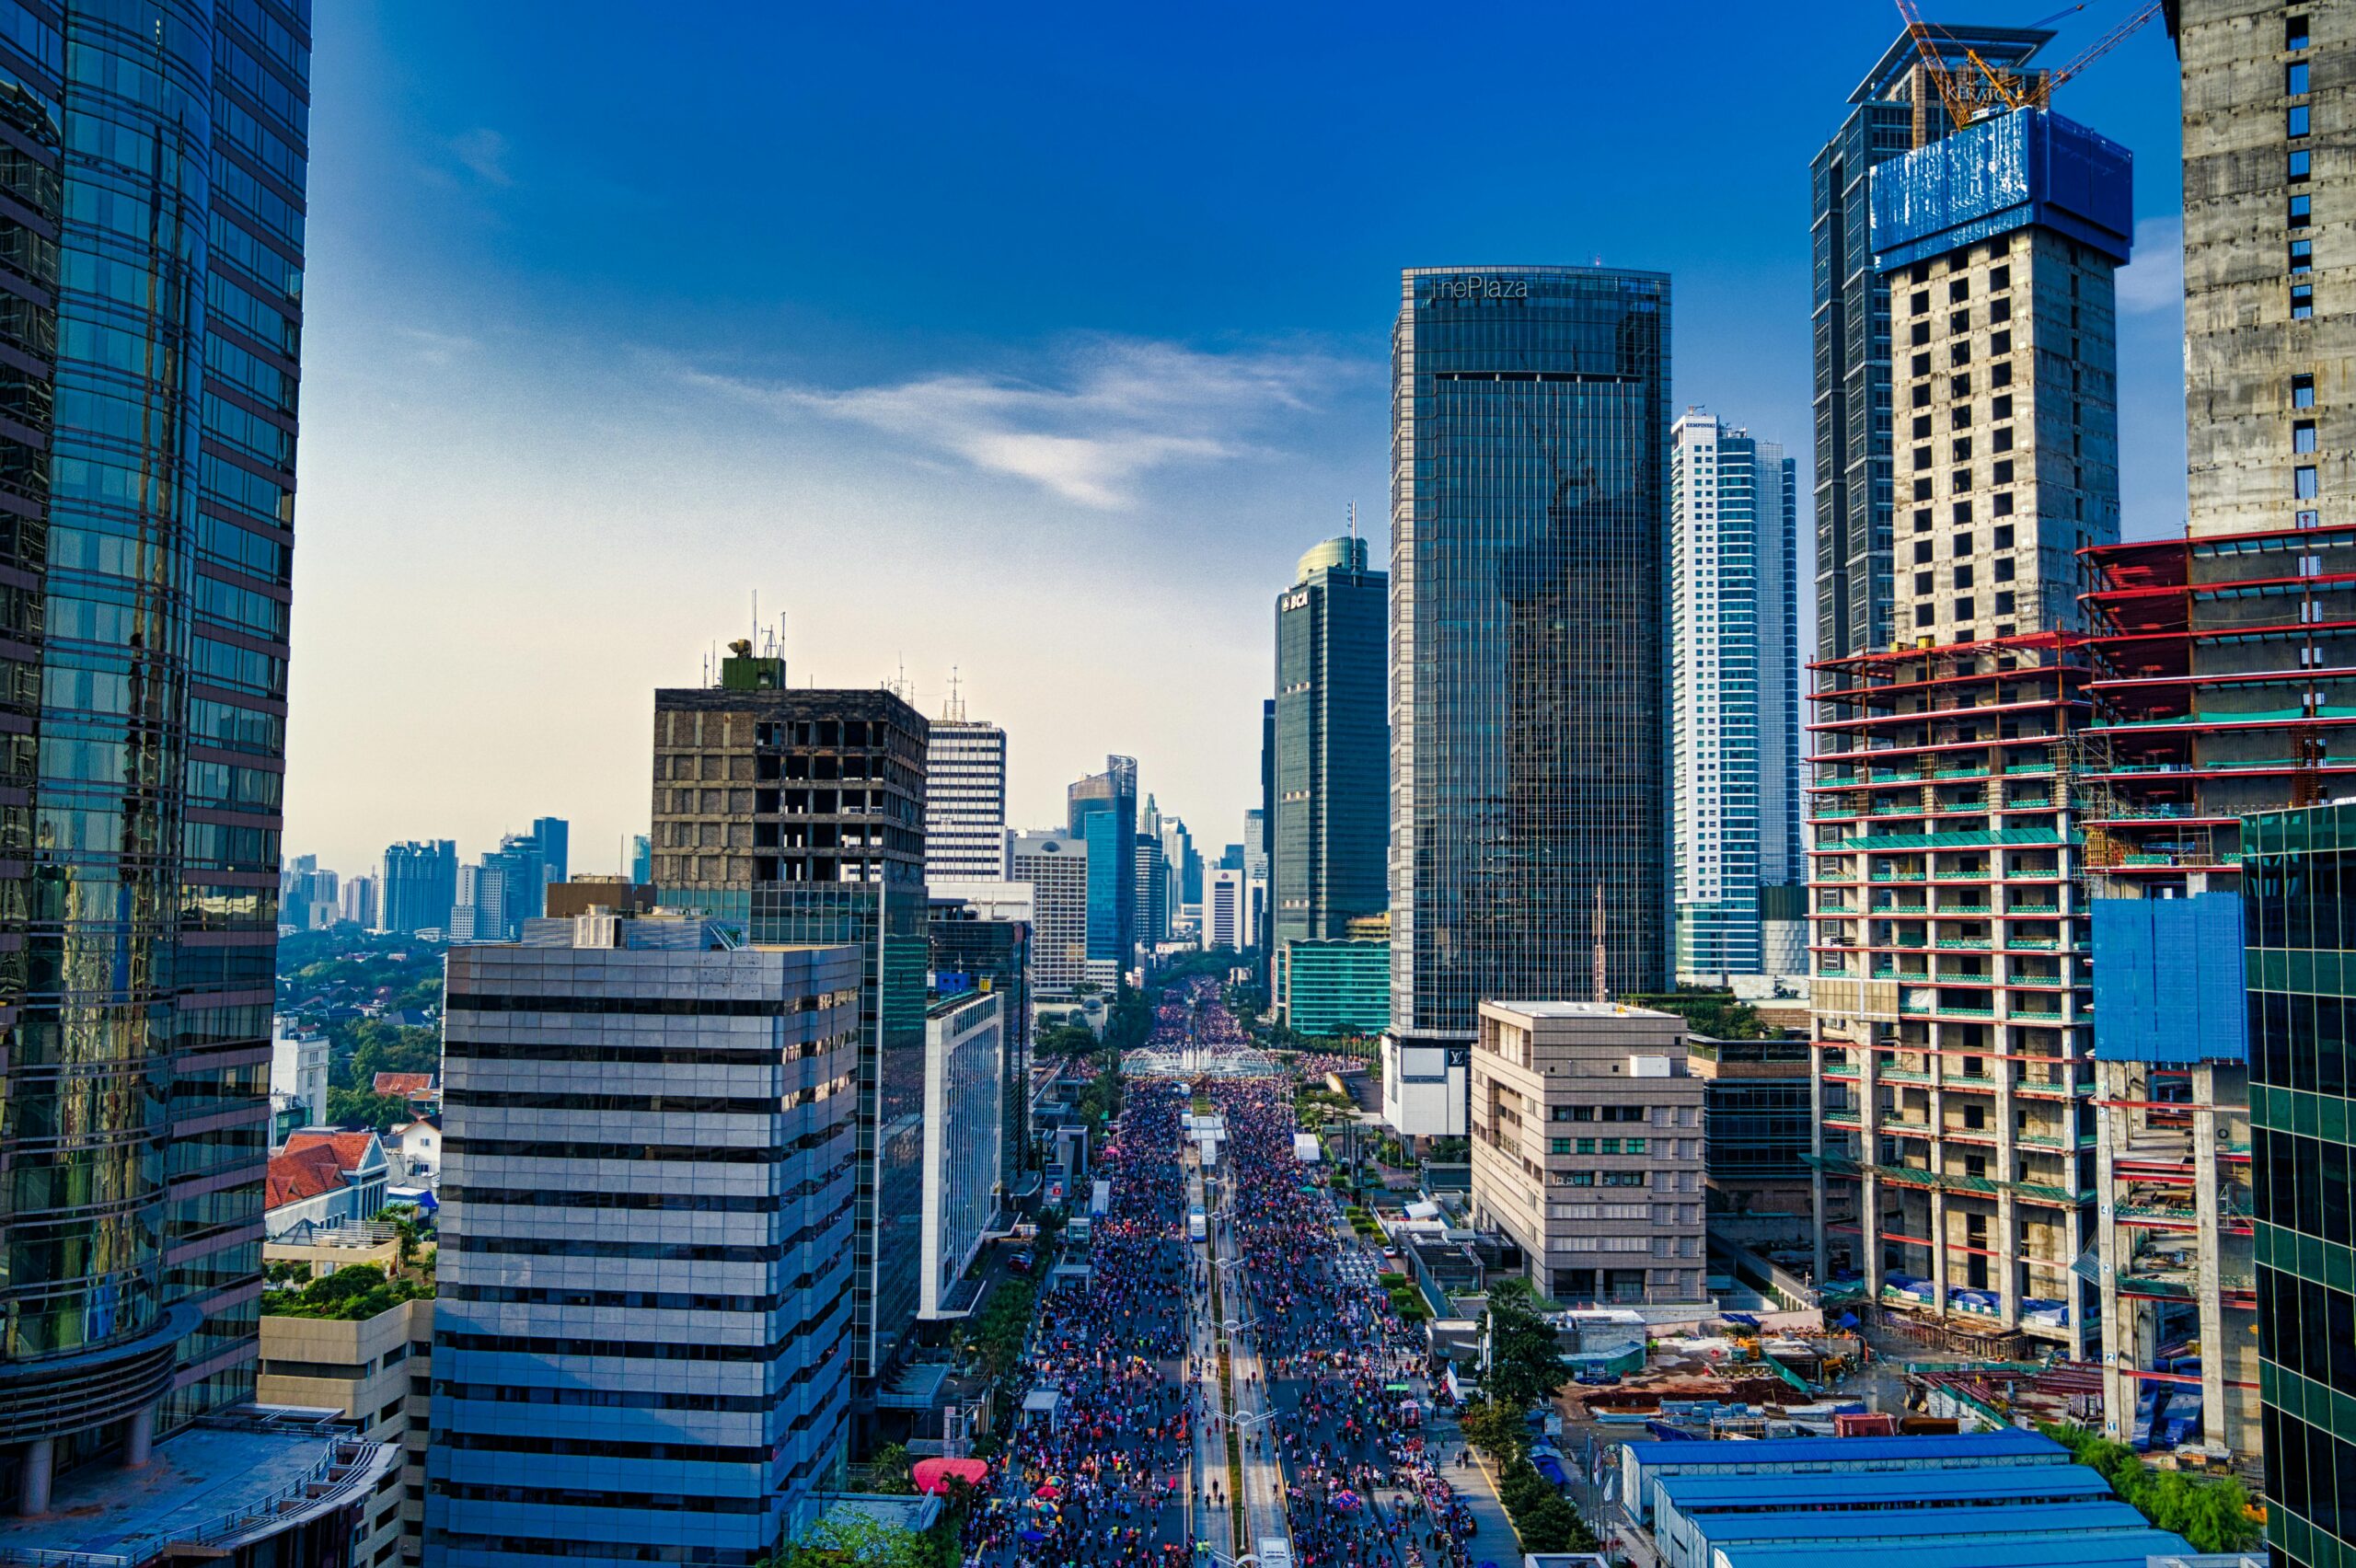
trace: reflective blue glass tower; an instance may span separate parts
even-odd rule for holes
[[[135,1462],[157,1433],[251,1395],[256,1344],[280,834],[308,100],[307,0],[0,0],[0,1498],[33,1507],[57,1470],[117,1446]]]
[[[1662,989],[1669,954],[1666,605],[1669,281],[1664,274],[1575,267],[1408,270],[1394,332],[1392,636],[1393,1034],[1461,1042],[1473,1036],[1481,999],[1587,997],[1592,991],[1594,909],[1601,893],[1608,985],[1616,995]]]

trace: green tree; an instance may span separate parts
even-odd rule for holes
[[[1528,1443],[1527,1407],[1495,1398],[1469,1401],[1460,1419],[1460,1427],[1468,1442],[1502,1463],[1520,1457]]]
[[[1514,1519],[1525,1550],[1533,1552],[1592,1551],[1599,1544],[1591,1530],[1561,1494],[1549,1487],[1547,1494]]]
[[[432,1028],[401,1026],[376,1020],[362,1020],[341,1032],[337,1055],[349,1051],[346,1086],[364,1090],[372,1086],[378,1072],[440,1074],[442,1051],[439,1032]]]
[[[326,1106],[329,1121],[336,1125],[366,1127],[381,1134],[412,1119],[413,1112],[406,1098],[396,1095],[380,1095],[361,1090],[330,1088]]]
[[[1541,1315],[1541,1304],[1526,1280],[1514,1279],[1492,1287],[1489,1297],[1491,1359],[1486,1383],[1496,1397],[1526,1409],[1550,1399],[1567,1379],[1554,1327]]]
[[[879,1447],[869,1461],[870,1486],[876,1493],[897,1495],[914,1494],[915,1489],[912,1473],[914,1460],[905,1445],[891,1443]]]
[[[933,1558],[924,1535],[858,1515],[822,1519],[799,1540],[781,1546],[766,1560],[763,1568],[931,1568]]]

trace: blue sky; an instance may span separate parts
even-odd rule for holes
[[[573,818],[576,866],[606,870],[647,814],[651,689],[697,681],[707,648],[781,610],[796,682],[869,686],[904,668],[929,712],[957,666],[973,712],[1011,729],[1016,824],[1055,821],[1064,783],[1115,750],[1138,755],[1144,785],[1213,845],[1235,838],[1256,790],[1257,707],[1269,681],[1271,603],[1303,548],[1341,529],[1353,499],[1369,534],[1387,530],[1387,352],[1401,266],[1600,260],[1672,273],[1675,391],[1809,457],[1807,164],[1900,24],[1888,0],[1772,6],[843,6],[339,0],[318,8],[287,847],[357,872],[392,838],[455,836],[469,854],[543,812]],[[2062,89],[2055,107],[2135,150],[2140,255],[2121,282],[2122,488],[2131,535],[2173,532],[2183,512],[2177,91],[2170,46],[2154,24]],[[2097,0],[2059,25],[2058,63],[2133,9],[2133,0]],[[1932,18],[2033,22],[2061,2],[1992,3]]]

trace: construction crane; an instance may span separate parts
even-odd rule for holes
[[[1939,95],[1956,129],[1960,131],[1990,110],[2050,107],[2052,90],[2079,75],[2164,12],[2164,0],[2148,0],[2068,63],[2055,70],[2022,74],[1992,65],[1975,50],[1964,46],[1960,69],[1949,62],[1955,42],[1923,21],[1916,0],[1895,0],[1908,36],[1921,55],[1923,70]],[[2082,3],[2045,19],[2052,20],[2085,8]]]

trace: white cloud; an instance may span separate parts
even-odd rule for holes
[[[2128,266],[2117,274],[2115,283],[2118,308],[2124,314],[2181,309],[2184,275],[2182,217],[2175,215],[2142,219],[2136,226],[2133,254]]]
[[[1131,504],[1138,480],[1169,465],[1238,457],[1253,450],[1248,435],[1273,418],[1307,408],[1309,387],[1330,371],[1330,363],[1314,356],[1273,353],[1208,354],[1165,343],[1096,338],[1065,352],[1053,378],[1042,382],[979,373],[941,373],[891,385],[832,390],[689,372],[689,381],[750,399],[783,417],[814,416],[865,427],[910,446],[989,472],[1026,480],[1077,504],[1107,510]]]
[[[480,179],[491,185],[506,187],[514,183],[513,177],[504,165],[509,149],[506,138],[495,130],[479,126],[453,138],[448,144],[451,152],[464,167]]]

